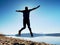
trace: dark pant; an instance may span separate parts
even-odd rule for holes
[[[30,20],[28,19],[23,19],[23,27],[26,28],[26,23],[29,29],[30,27]]]
[[[26,28],[26,23],[30,32],[31,36],[33,36],[30,26],[30,20],[28,19],[23,19],[23,29],[22,27],[20,31],[19,29],[19,33],[21,33],[22,30]]]

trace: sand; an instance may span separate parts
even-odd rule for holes
[[[54,44],[50,44],[43,42],[35,42],[28,40],[21,39],[9,37],[3,36],[5,35],[0,34],[0,45],[52,45]]]

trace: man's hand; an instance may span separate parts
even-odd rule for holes
[[[37,7],[30,9],[30,11],[34,10],[40,7],[40,5],[37,6]]]
[[[23,10],[16,10],[16,12],[23,12]]]
[[[37,8],[41,7],[39,6],[41,5],[37,6]]]
[[[18,10],[15,11],[18,12]]]

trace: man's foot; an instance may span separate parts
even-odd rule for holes
[[[19,29],[18,35],[21,36],[21,31]]]
[[[31,37],[33,37],[33,33],[32,32]]]

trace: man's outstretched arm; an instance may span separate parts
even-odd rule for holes
[[[23,12],[23,10],[16,10],[16,12]]]
[[[40,5],[34,8],[30,9],[30,11],[34,10],[40,7]]]

